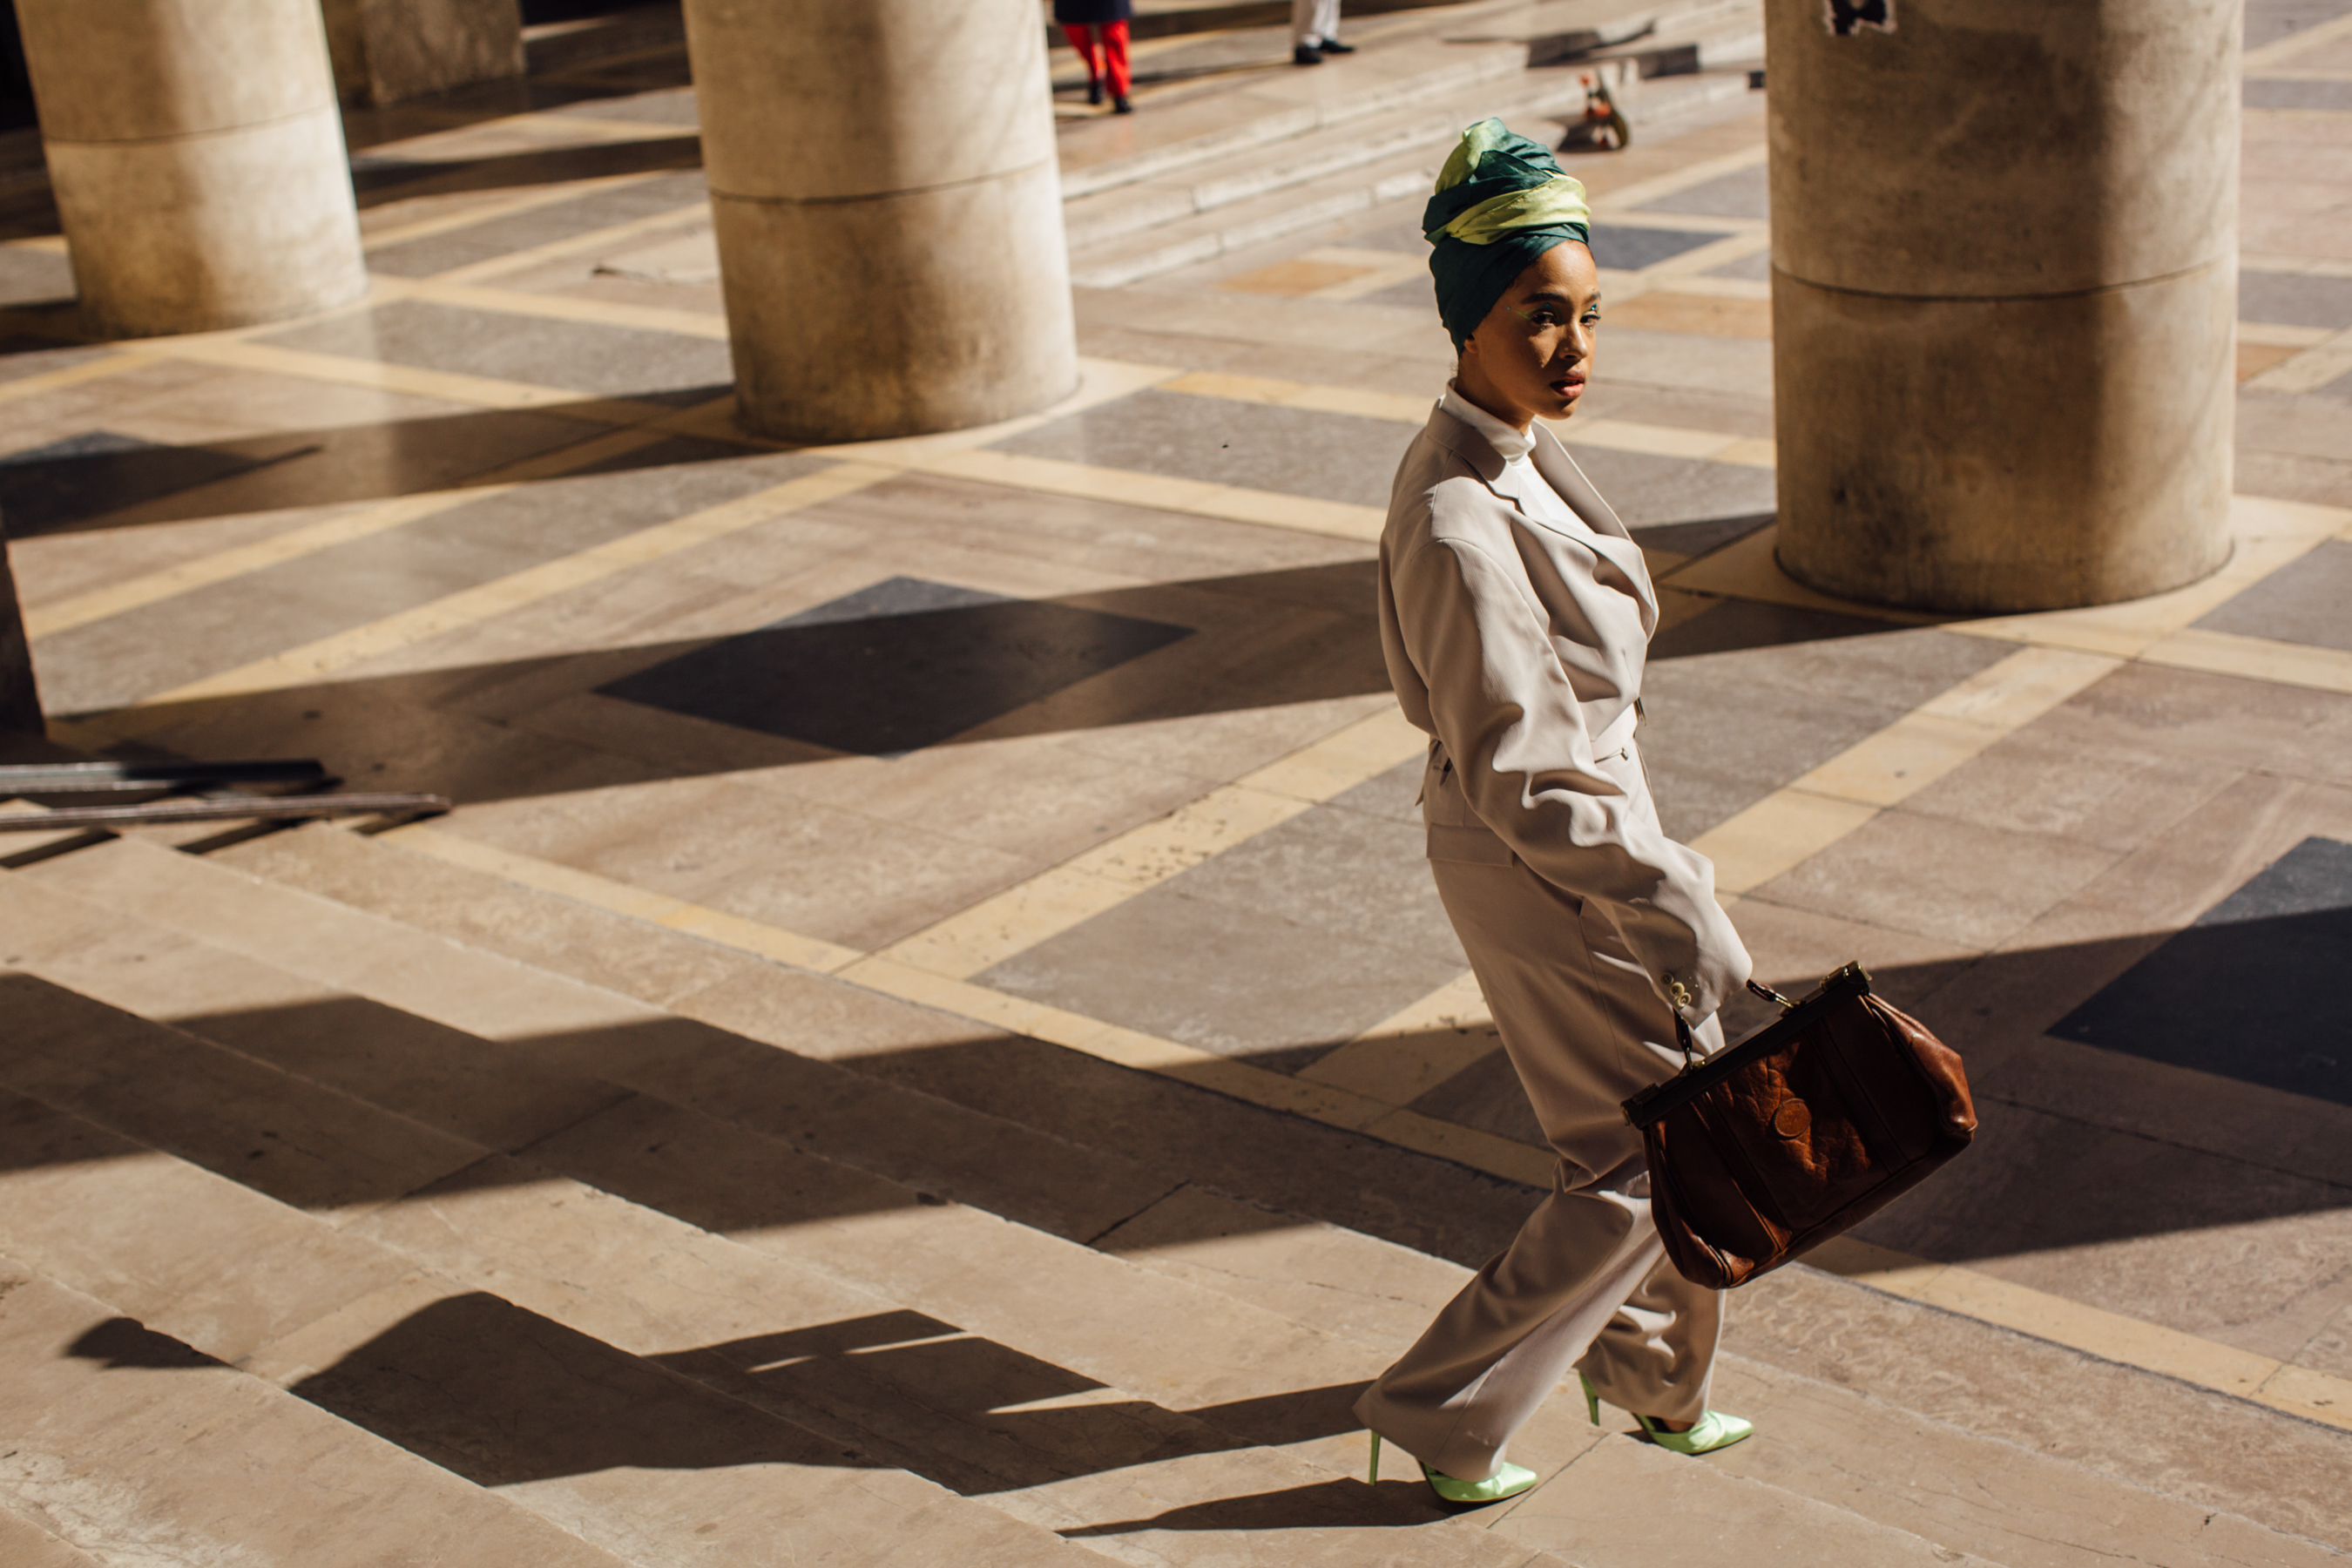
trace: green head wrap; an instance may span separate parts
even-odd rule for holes
[[[1542,144],[1509,132],[1499,120],[1489,118],[1469,127],[1442,169],[1422,220],[1424,236],[1433,247],[1430,261],[1441,318],[1459,349],[1525,268],[1563,240],[1589,244],[1590,211],[1580,182],[1565,174]]]

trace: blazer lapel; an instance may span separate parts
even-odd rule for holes
[[[1592,547],[1618,567],[1633,584],[1645,609],[1645,622],[1654,621],[1656,611],[1656,595],[1641,546],[1631,539],[1631,533],[1550,430],[1538,424],[1531,462],[1546,481],[1593,532]]]

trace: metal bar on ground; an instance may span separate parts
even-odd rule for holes
[[[193,784],[243,783],[312,783],[326,775],[322,763],[310,759],[172,763],[92,762],[73,763],[0,765],[0,794],[67,794],[139,791],[184,787]]]
[[[434,794],[383,793],[319,796],[242,797],[164,801],[133,805],[57,808],[47,811],[0,815],[0,832],[32,832],[90,826],[171,824],[210,821],[376,815],[439,815],[452,808],[449,799]]]

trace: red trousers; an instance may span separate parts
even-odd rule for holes
[[[1102,24],[1063,24],[1066,37],[1087,68],[1090,82],[1107,80],[1108,89],[1113,97],[1127,97],[1130,88],[1128,21],[1121,20]]]

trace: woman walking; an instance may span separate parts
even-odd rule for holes
[[[1505,1251],[1488,1263],[1355,1405],[1373,1436],[1374,1479],[1382,1437],[1412,1454],[1442,1500],[1474,1504],[1517,1495],[1538,1478],[1505,1459],[1506,1444],[1573,1365],[1597,1423],[1601,1399],[1629,1411],[1659,1446],[1694,1455],[1739,1441],[1749,1424],[1706,1408],[1722,1293],[1691,1285],[1667,1264],[1653,1221],[1642,1140],[1621,1117],[1620,1100],[1678,1069],[1677,1016],[1706,1052],[1722,1047],[1717,1008],[1749,975],[1749,956],[1716,899],[1710,862],[1663,834],[1634,737],[1647,642],[1658,611],[1640,547],[1538,419],[1570,416],[1591,372],[1601,305],[1583,191],[1542,148],[1490,119],[1470,128],[1446,163],[1423,217],[1441,316],[1458,350],[1457,375],[1401,463],[1381,548],[1381,616],[1385,660],[1406,717],[1432,736],[1422,796],[1433,877],[1559,1164],[1553,1189]]]
[[[1053,16],[1087,70],[1089,104],[1101,104],[1107,81],[1116,114],[1131,113],[1129,39],[1131,0],[1054,0]]]

